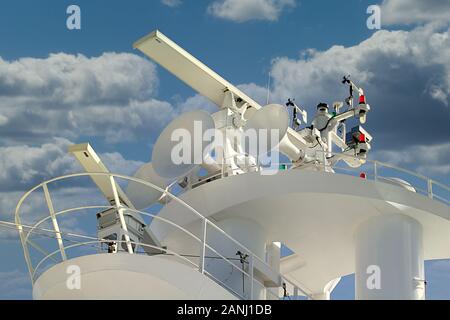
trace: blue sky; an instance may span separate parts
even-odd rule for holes
[[[237,85],[257,100],[264,102],[269,71],[271,75],[271,95],[274,102],[283,103],[288,97],[293,97],[312,111],[318,102],[345,98],[346,92],[340,83],[340,77],[346,73],[363,86],[373,109],[366,128],[375,136],[371,157],[411,169],[448,184],[450,180],[450,106],[450,43],[449,36],[450,6],[446,0],[421,1],[417,0],[363,0],[330,1],[318,0],[257,0],[173,1],[145,0],[116,1],[112,0],[42,1],[3,0],[0,7],[0,145],[0,220],[12,220],[12,211],[19,197],[28,189],[47,178],[79,170],[72,158],[65,153],[69,144],[90,141],[112,171],[131,174],[144,162],[149,161],[152,145],[163,127],[177,114],[197,107],[210,108],[208,103],[180,81],[132,49],[133,42],[155,29],[159,29],[228,80]],[[30,290],[19,242],[14,235],[0,230],[2,246],[0,250],[0,298],[30,298]],[[427,263],[428,298],[450,298],[450,263],[446,261]],[[81,7],[82,30],[66,29],[66,9],[72,3]],[[366,25],[368,5],[381,4],[382,30],[369,30]],[[338,285],[333,297],[344,299],[353,297],[353,279],[349,275]]]

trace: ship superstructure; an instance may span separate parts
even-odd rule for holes
[[[372,137],[362,126],[370,114],[365,92],[347,76],[341,81],[349,90],[348,99],[329,105],[321,101],[310,124],[304,108],[289,98],[287,103],[262,106],[180,47],[158,30],[134,43],[134,47],[139,50],[218,106],[218,111],[212,114],[201,110],[188,111],[175,119],[164,129],[153,147],[152,161],[142,166],[133,177],[111,173],[89,143],[71,146],[69,152],[75,156],[86,172],[55,178],[38,185],[23,196],[16,208],[16,224],[19,230],[26,260],[33,284],[33,298],[41,299],[271,299],[307,297],[311,299],[328,299],[342,276],[356,273],[356,299],[425,299],[424,260],[450,258],[450,234],[449,187],[412,172],[369,159]],[[73,189],[74,203],[58,203],[54,196],[60,187],[72,183],[96,192],[80,195],[82,187]],[[40,215],[25,213],[26,202],[34,197],[45,199],[45,210]],[[70,230],[74,220],[86,227],[83,233]],[[282,258],[281,246],[289,248],[293,253]],[[347,125],[351,120],[359,122],[353,126]]]

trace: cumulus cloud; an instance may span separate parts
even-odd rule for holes
[[[161,0],[162,3],[167,6],[172,7],[176,7],[182,4],[182,1],[180,0]]]
[[[217,111],[218,107],[212,102],[210,100],[199,94],[195,94],[194,96],[189,97],[185,100],[178,103],[178,108],[180,111],[182,113],[191,111],[201,109],[211,113]]]
[[[214,16],[224,19],[239,22],[243,22],[251,20],[260,20],[277,21],[282,12],[282,11],[296,6],[296,0],[217,0],[208,6],[208,12]]]
[[[243,84],[237,85],[237,87],[250,97],[257,102],[262,106],[266,105],[267,101],[268,91],[267,93],[267,88],[264,88],[254,83],[246,83],[248,84]],[[270,101],[270,94],[269,96],[269,103]]]
[[[413,24],[434,22],[446,22],[450,21],[450,1],[446,0],[429,0],[425,1],[421,0],[384,0],[381,6],[381,14],[382,24],[388,25]]]
[[[374,155],[378,159],[382,161],[402,167],[413,167],[416,171],[425,175],[442,176],[450,175],[450,143],[441,143],[443,144],[429,145],[416,145],[408,146],[402,149],[396,150],[387,150],[375,151]]]
[[[81,172],[82,170],[76,159],[72,155],[68,154],[68,146],[74,143],[64,138],[55,138],[53,141],[39,146],[32,146],[24,145],[0,147],[0,191],[23,191],[36,185],[50,178],[76,172]],[[139,161],[127,160],[117,151],[112,153],[99,153],[100,157],[111,172],[119,173],[127,175],[132,175],[137,169],[143,163]],[[9,197],[0,197],[0,201],[8,201]]]
[[[89,58],[82,55],[51,54],[47,59],[24,58],[13,61],[6,61],[0,58],[0,135],[14,142],[41,142],[53,136],[75,139],[81,135],[86,135],[102,137],[108,142],[117,142],[128,141],[157,132],[172,118],[173,108],[169,103],[154,99],[158,85],[158,79],[155,65],[146,59],[130,54],[106,53],[98,57]]]
[[[81,107],[99,104],[123,104],[128,102],[130,98],[141,100],[148,99],[156,91],[158,84],[155,65],[149,61],[134,54],[122,53],[105,53],[98,57],[89,58],[83,55],[74,55],[60,53],[49,55],[47,59],[23,58],[13,61],[6,61],[0,58],[0,96],[5,97],[23,97],[31,100],[36,99],[48,108],[56,109],[68,105]]]
[[[67,147],[71,144],[68,140],[60,138],[55,138],[53,143],[46,143],[38,147],[33,147],[25,145],[17,146],[0,147],[0,191],[6,191],[23,190],[24,186],[29,187],[53,176],[58,175],[63,175],[78,169],[74,160],[67,152]]]

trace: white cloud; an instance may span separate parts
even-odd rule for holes
[[[128,141],[157,132],[171,119],[174,110],[169,103],[153,99],[159,84],[155,65],[146,59],[130,54],[106,53],[98,57],[88,58],[82,55],[59,54],[51,54],[47,59],[24,58],[13,61],[6,61],[0,58],[0,135],[11,140],[29,143],[47,141],[50,137],[57,136],[73,140],[82,135],[102,137],[108,142]]]
[[[60,138],[56,138],[53,143],[47,143],[37,147],[33,147],[25,145],[19,146],[0,147],[0,190],[3,191],[23,190],[23,186],[30,186],[56,175],[62,175],[68,173],[77,169],[74,159],[67,153],[67,147],[71,144],[68,140]]]
[[[97,104],[120,104],[127,103],[129,99],[144,100],[150,98],[157,88],[158,84],[155,65],[149,61],[134,54],[122,53],[105,53],[98,57],[89,58],[83,55],[74,55],[59,53],[49,55],[47,59],[23,58],[9,62],[0,58],[0,95],[4,97],[22,97],[28,99],[31,103],[35,98],[42,105],[52,109],[56,109],[68,105],[82,107]]]
[[[7,124],[8,120],[8,118],[0,114],[0,126]]]
[[[23,192],[40,183],[51,178],[77,172],[84,172],[74,157],[68,153],[68,146],[73,143],[63,138],[55,138],[53,142],[37,146],[20,145],[16,146],[0,147],[0,215],[2,212],[12,212],[14,206]],[[100,157],[111,172],[127,175],[132,175],[143,163],[139,161],[127,160],[118,152],[111,153],[99,153]]]
[[[385,162],[402,167],[411,167],[421,174],[440,177],[445,176],[450,176],[450,143],[441,143],[443,144],[429,145],[418,145],[408,146],[402,149],[394,150],[382,150],[374,152],[374,156],[378,159]]]
[[[237,22],[243,22],[251,20],[260,20],[277,21],[283,10],[294,7],[296,4],[296,0],[217,0],[208,6],[208,12],[217,17]]]
[[[267,88],[264,88],[254,83],[249,83],[245,84],[237,85],[237,87],[250,97],[261,105],[263,106],[266,105],[267,99]],[[269,103],[270,101],[270,95],[269,97]]]
[[[384,0],[381,6],[381,15],[382,24],[388,25],[403,24],[410,24],[427,23],[446,22],[450,21],[450,1],[446,0]]]
[[[114,143],[147,138],[160,132],[169,121],[173,118],[175,111],[171,104],[167,102],[154,99],[146,101],[139,101],[133,100],[124,106],[114,106],[110,107],[102,105],[92,106],[88,107],[83,110],[73,110],[68,113],[75,132],[92,137],[97,136],[101,136],[108,142]],[[53,133],[58,135],[58,132]]]
[[[110,153],[102,153],[99,155],[105,164],[108,169],[112,172],[121,174],[131,176],[135,173],[140,166],[144,164],[143,162],[139,161],[125,159],[120,153],[116,152]]]
[[[199,94],[195,94],[194,96],[189,97],[185,100],[178,103],[178,108],[180,111],[182,113],[191,111],[201,109],[211,113],[214,112],[218,111],[218,107],[208,99],[203,96]]]
[[[182,1],[180,0],[161,0],[162,3],[167,6],[172,7],[176,7],[182,4]]]
[[[429,89],[429,94],[430,92],[431,97],[438,101],[447,106],[449,105],[449,93],[442,87],[438,85],[431,85]]]

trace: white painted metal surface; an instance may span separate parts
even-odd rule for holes
[[[233,300],[237,298],[224,288],[192,267],[175,260],[171,257],[131,255],[118,253],[119,254],[105,254],[89,255],[69,260],[54,266],[39,277],[33,288],[33,298],[38,300],[47,299],[90,299],[94,300],[103,299],[169,299],[173,300],[182,299],[194,300],[199,299],[213,300],[220,299]],[[68,277],[67,271],[69,266],[78,266],[80,271],[80,289],[69,289],[66,284]]]
[[[300,257],[302,262],[298,266],[283,275],[311,294],[322,293],[329,281],[354,272],[355,246],[354,233],[360,222],[384,212],[389,213],[397,212],[408,215],[421,222],[424,229],[424,259],[437,259],[450,258],[450,232],[450,212],[448,206],[424,196],[393,185],[339,174],[299,170],[281,171],[275,176],[263,176],[258,173],[251,173],[220,179],[198,187],[181,195],[181,199],[195,207],[206,216],[218,221],[228,218],[243,218],[255,221],[267,231],[269,241],[278,241],[284,243]],[[189,214],[183,214],[183,209],[175,203],[171,203],[161,210],[160,216],[168,219],[172,219],[189,230],[195,230],[198,221]],[[177,232],[169,232],[157,220],[150,226],[162,242],[177,247],[181,250],[186,250],[192,245]]]
[[[420,222],[406,215],[396,213],[392,214],[384,213],[370,218],[359,225],[355,235],[356,250],[355,255],[355,263],[356,299],[365,300],[383,300],[390,299],[413,300],[425,300],[425,287],[423,237],[423,229]]]
[[[260,108],[259,104],[197,59],[175,43],[158,30],[157,30],[134,43],[133,47],[140,50],[188,85],[219,106],[223,105],[226,90],[231,91],[235,96],[240,98],[250,106],[256,109]]]
[[[87,172],[100,172],[109,173],[109,171],[95,151],[89,143],[82,143],[84,144],[71,145],[68,150],[79,162],[85,170]],[[92,176],[93,180],[101,192],[104,194],[108,201],[114,201],[115,198],[111,186],[109,178],[106,174],[105,176]],[[132,204],[125,193],[120,186],[116,185],[116,187],[120,200],[125,203],[129,207],[134,208],[133,204]]]
[[[203,141],[204,133],[208,130],[213,130],[215,125],[213,119],[210,114],[202,110],[197,110],[185,113],[172,121],[161,133],[153,147],[152,156],[152,162],[155,173],[164,178],[171,179],[182,178],[190,171],[201,164],[203,160],[203,152],[210,143],[210,141]],[[185,147],[185,150],[189,150],[189,155],[185,156],[187,161],[175,164],[173,154],[180,155],[180,143],[182,142],[181,146]],[[189,135],[190,141],[186,140],[186,135]]]
[[[136,182],[130,181],[125,192],[137,210],[147,209],[150,206],[163,196],[164,194],[155,189],[148,187]],[[152,163],[146,163],[140,167],[137,171],[134,176],[135,177],[152,183],[163,189],[167,187],[169,183],[169,180],[161,177],[154,171]]]

